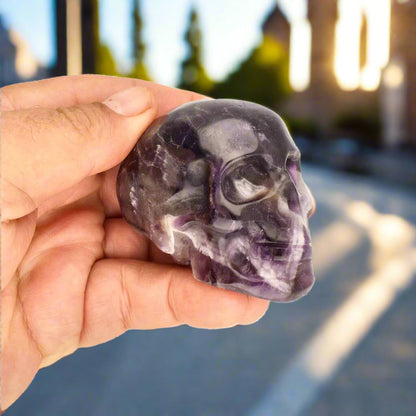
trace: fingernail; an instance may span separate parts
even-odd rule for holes
[[[134,86],[116,93],[106,99],[103,103],[105,105],[113,111],[124,116],[133,116],[141,114],[152,106],[152,96],[148,89],[140,86]]]

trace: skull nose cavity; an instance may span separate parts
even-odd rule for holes
[[[256,273],[256,270],[246,254],[241,251],[236,251],[231,257],[230,261],[230,265],[234,270],[243,275],[252,275]]]
[[[291,179],[295,186],[297,186],[300,180],[300,162],[299,158],[293,155],[289,155],[286,160],[285,166],[288,173]]]

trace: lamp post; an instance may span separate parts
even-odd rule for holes
[[[83,73],[95,73],[96,52],[95,49],[95,39],[98,35],[98,0],[55,0],[54,4],[55,8],[55,24],[56,30],[55,43],[57,54],[57,59],[54,71],[54,75],[77,75]]]

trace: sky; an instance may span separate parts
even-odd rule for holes
[[[290,79],[293,88],[300,91],[308,87],[310,76],[311,29],[306,17],[306,0],[140,0],[143,23],[143,35],[147,50],[145,60],[152,79],[159,83],[174,86],[178,80],[181,62],[186,53],[183,39],[192,5],[198,10],[203,38],[203,61],[208,74],[215,80],[221,80],[238,65],[259,42],[262,34],[261,25],[277,1],[286,14],[291,24]],[[369,90],[377,88],[381,77],[381,69],[387,64],[389,57],[389,42],[390,0],[338,0],[339,19],[336,28],[335,74],[341,88],[352,90],[359,87]],[[0,0],[0,12],[3,16],[6,26],[14,29],[27,41],[36,58],[45,65],[51,65],[55,58],[53,38],[54,33],[52,0]],[[100,0],[100,34],[102,39],[112,50],[121,71],[127,73],[132,64],[131,37],[133,0]],[[367,60],[364,69],[360,67],[359,43],[362,12],[366,14],[368,27]]]
[[[18,1],[6,0],[0,0],[0,13],[3,17],[3,21],[7,28],[11,28],[17,31],[28,43],[31,49],[40,62],[47,64],[52,62],[54,58],[53,44],[52,43],[53,37],[52,14],[52,0],[22,0]]]
[[[247,54],[261,39],[261,24],[277,0],[141,0],[141,10],[144,23],[143,34],[147,49],[146,62],[150,73],[157,82],[168,85],[175,85],[179,74],[179,65],[186,52],[183,37],[192,3],[196,7],[199,13],[204,45],[203,54],[205,67],[212,78],[218,80],[226,76]],[[7,27],[15,29],[29,44],[36,58],[43,64],[51,64],[55,58],[53,46],[52,0],[0,0],[0,11]],[[129,16],[133,0],[100,0],[100,36],[110,46],[122,69],[128,69],[131,62],[130,42],[131,20]],[[300,11],[304,0],[281,0],[290,12]]]

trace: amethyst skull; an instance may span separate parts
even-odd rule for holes
[[[163,251],[172,255],[176,262],[186,265],[191,264],[194,276],[199,280],[220,287],[274,301],[284,302],[296,300],[310,290],[314,281],[311,257],[311,241],[308,226],[308,216],[313,206],[313,199],[300,174],[300,153],[281,118],[274,112],[260,105],[238,100],[220,99],[197,101],[183,105],[155,121],[147,130],[121,165],[117,181],[117,193],[123,215],[129,224],[146,235]]]

